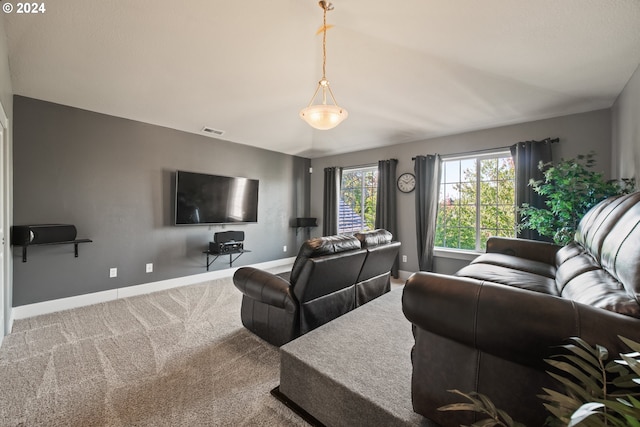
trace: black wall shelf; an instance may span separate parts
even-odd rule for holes
[[[214,262],[220,257],[225,255],[229,255],[229,267],[232,268],[233,264],[242,254],[247,253],[252,251],[243,249],[239,249],[226,252],[216,252],[209,250],[203,252],[206,256],[206,261],[207,263],[206,268],[208,272],[210,265]],[[212,255],[213,259],[209,260]]]
[[[93,241],[90,239],[77,239],[75,240],[58,242],[42,243],[30,244],[22,245],[22,262],[25,263],[27,262],[27,248],[30,246],[40,246],[53,245],[70,244],[74,244],[74,255],[76,258],[79,256],[78,249],[78,245],[81,243],[89,243]]]

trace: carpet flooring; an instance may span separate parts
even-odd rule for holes
[[[280,358],[278,349],[259,339],[242,327],[240,320],[241,295],[228,278],[16,321],[12,333],[5,338],[0,350],[0,425],[8,426],[306,426],[305,422],[268,393],[279,383]]]

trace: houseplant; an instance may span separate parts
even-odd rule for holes
[[[534,207],[524,203],[520,209],[521,221],[518,229],[530,229],[535,230],[542,236],[551,237],[556,244],[565,245],[573,239],[579,221],[591,207],[608,197],[633,192],[635,183],[633,179],[605,180],[602,173],[592,170],[596,163],[594,151],[584,155],[579,155],[575,158],[567,160],[563,159],[555,163],[540,163],[539,168],[544,174],[544,179],[538,181],[530,180],[529,184],[535,192],[541,195],[545,198],[546,207],[542,208]]]
[[[546,423],[551,426],[573,426],[596,427],[602,426],[623,427],[640,427],[640,343],[623,337],[619,337],[633,352],[620,354],[620,359],[609,361],[609,352],[605,347],[598,345],[592,347],[582,339],[574,337],[565,345],[561,346],[562,352],[545,360],[554,371],[546,371],[564,386],[564,393],[544,388],[545,394],[538,396],[545,402],[544,406],[552,415]],[[471,425],[479,427],[497,426],[502,427],[523,427],[502,410],[498,409],[488,397],[477,393],[463,393],[457,390],[450,391],[468,399],[471,403],[457,403],[438,408],[444,411],[475,411],[487,417]]]

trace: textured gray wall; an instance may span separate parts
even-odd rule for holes
[[[289,226],[292,217],[309,215],[309,160],[210,138],[23,97],[15,96],[14,101],[14,224],[63,223],[76,224],[79,238],[90,238],[95,242],[79,245],[79,258],[74,258],[72,245],[41,246],[29,248],[27,263],[21,263],[21,248],[13,248],[14,272],[14,306],[202,273],[206,272],[203,252],[215,231],[242,230],[246,233],[245,248],[253,251],[242,256],[233,266],[237,266],[294,256],[301,240]],[[251,178],[260,180],[258,224],[206,226],[172,226],[172,188],[175,170],[181,170]],[[118,278],[109,278],[110,267],[118,267]],[[220,269],[229,266],[220,259],[211,268]],[[145,273],[145,263],[154,263],[154,273]]]
[[[616,101],[612,109],[613,113],[613,168],[612,175],[619,178],[629,178],[634,177],[636,181],[636,188],[640,188],[640,66],[635,72]]]
[[[547,137],[560,137],[560,143],[553,146],[555,159],[568,158],[594,150],[597,154],[597,169],[603,171],[606,176],[611,175],[611,111],[608,109],[591,112],[449,136],[341,155],[312,159],[313,172],[311,182],[311,215],[319,218],[319,225],[314,234],[320,235],[322,228],[323,168],[333,166],[345,167],[369,164],[377,164],[378,160],[394,158],[398,159],[397,173],[413,172],[412,156],[438,153],[442,155],[509,146],[519,141],[543,139]],[[398,192],[398,216],[399,232],[396,238],[402,242],[401,255],[407,255],[407,263],[400,263],[400,270],[412,272],[418,270],[415,225],[415,204],[414,193],[405,194]],[[455,271],[468,262],[462,260],[437,257],[434,261],[436,271],[446,274]]]

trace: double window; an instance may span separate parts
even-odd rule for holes
[[[435,247],[479,251],[484,251],[489,236],[516,237],[515,175],[514,163],[509,152],[495,152],[478,156],[462,156],[443,159],[435,243]]]
[[[371,166],[369,167],[364,167],[344,169],[342,173],[341,190],[339,204],[338,233],[352,233],[361,231],[372,230],[375,228],[375,221],[377,194],[378,170],[377,166]]]

